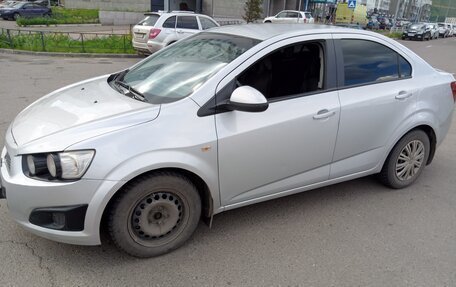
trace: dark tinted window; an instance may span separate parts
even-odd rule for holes
[[[347,86],[354,85],[391,80],[399,77],[398,66],[398,56],[396,52],[380,44],[370,41],[349,39],[351,40],[341,40],[341,42],[343,53],[345,80],[344,84]]]
[[[268,100],[314,92],[323,89],[323,73],[324,69],[323,48],[320,43],[300,43],[294,45],[281,48],[266,56],[249,67],[237,78],[238,84],[250,86],[261,92]]]
[[[177,28],[190,29],[199,30],[197,21],[196,16],[179,16],[177,19]]]
[[[411,66],[408,61],[403,58],[402,56],[398,56],[399,58],[399,62],[400,76],[403,77],[410,77],[411,75],[412,70]]]
[[[147,26],[154,26],[156,22],[159,18],[159,15],[155,14],[147,16],[145,19],[144,19],[138,23],[138,25]]]
[[[175,28],[176,22],[176,16],[171,16],[173,17],[169,17],[163,24],[162,27],[165,28]]]
[[[217,25],[211,20],[204,17],[199,17],[202,28],[204,30],[215,27],[217,27]]]

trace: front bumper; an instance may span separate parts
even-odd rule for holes
[[[11,160],[10,165],[2,164],[0,168],[0,178],[3,191],[5,190],[8,208],[12,217],[16,221],[27,230],[39,236],[52,240],[65,243],[83,245],[97,245],[101,243],[99,234],[100,222],[104,207],[106,204],[105,195],[114,189],[118,187],[119,181],[114,181],[83,179],[71,182],[51,182],[32,179],[25,176],[22,171],[21,162],[21,156],[10,156]],[[50,226],[33,224],[34,220],[32,213],[38,210],[46,210],[65,207],[70,206],[87,206],[83,223],[83,228],[75,229],[81,231],[75,231],[52,229]],[[4,147],[2,154],[2,159],[5,160],[6,150]]]

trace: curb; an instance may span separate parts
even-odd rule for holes
[[[31,55],[42,56],[68,57],[74,57],[97,58],[142,58],[141,56],[134,54],[113,54],[91,53],[72,53],[50,52],[38,52],[21,50],[7,49],[0,48],[0,53],[9,54]]]

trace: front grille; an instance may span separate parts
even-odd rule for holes
[[[8,153],[6,153],[5,160],[5,165],[8,171],[9,172],[10,172],[11,166],[11,159]]]

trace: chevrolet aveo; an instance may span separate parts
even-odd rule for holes
[[[401,188],[412,184],[431,161],[438,146],[448,132],[456,99],[456,84],[453,75],[435,69],[404,46],[379,34],[358,30],[320,26],[257,24],[216,28],[193,36],[166,48],[126,70],[77,83],[51,93],[26,108],[16,117],[7,130],[1,168],[2,197],[6,198],[11,215],[23,227],[40,236],[61,242],[84,245],[100,245],[100,229],[104,224],[116,245],[131,255],[145,257],[160,255],[180,246],[192,235],[201,217],[211,219],[213,215],[227,210],[372,174],[378,174],[380,180],[391,188]]]

